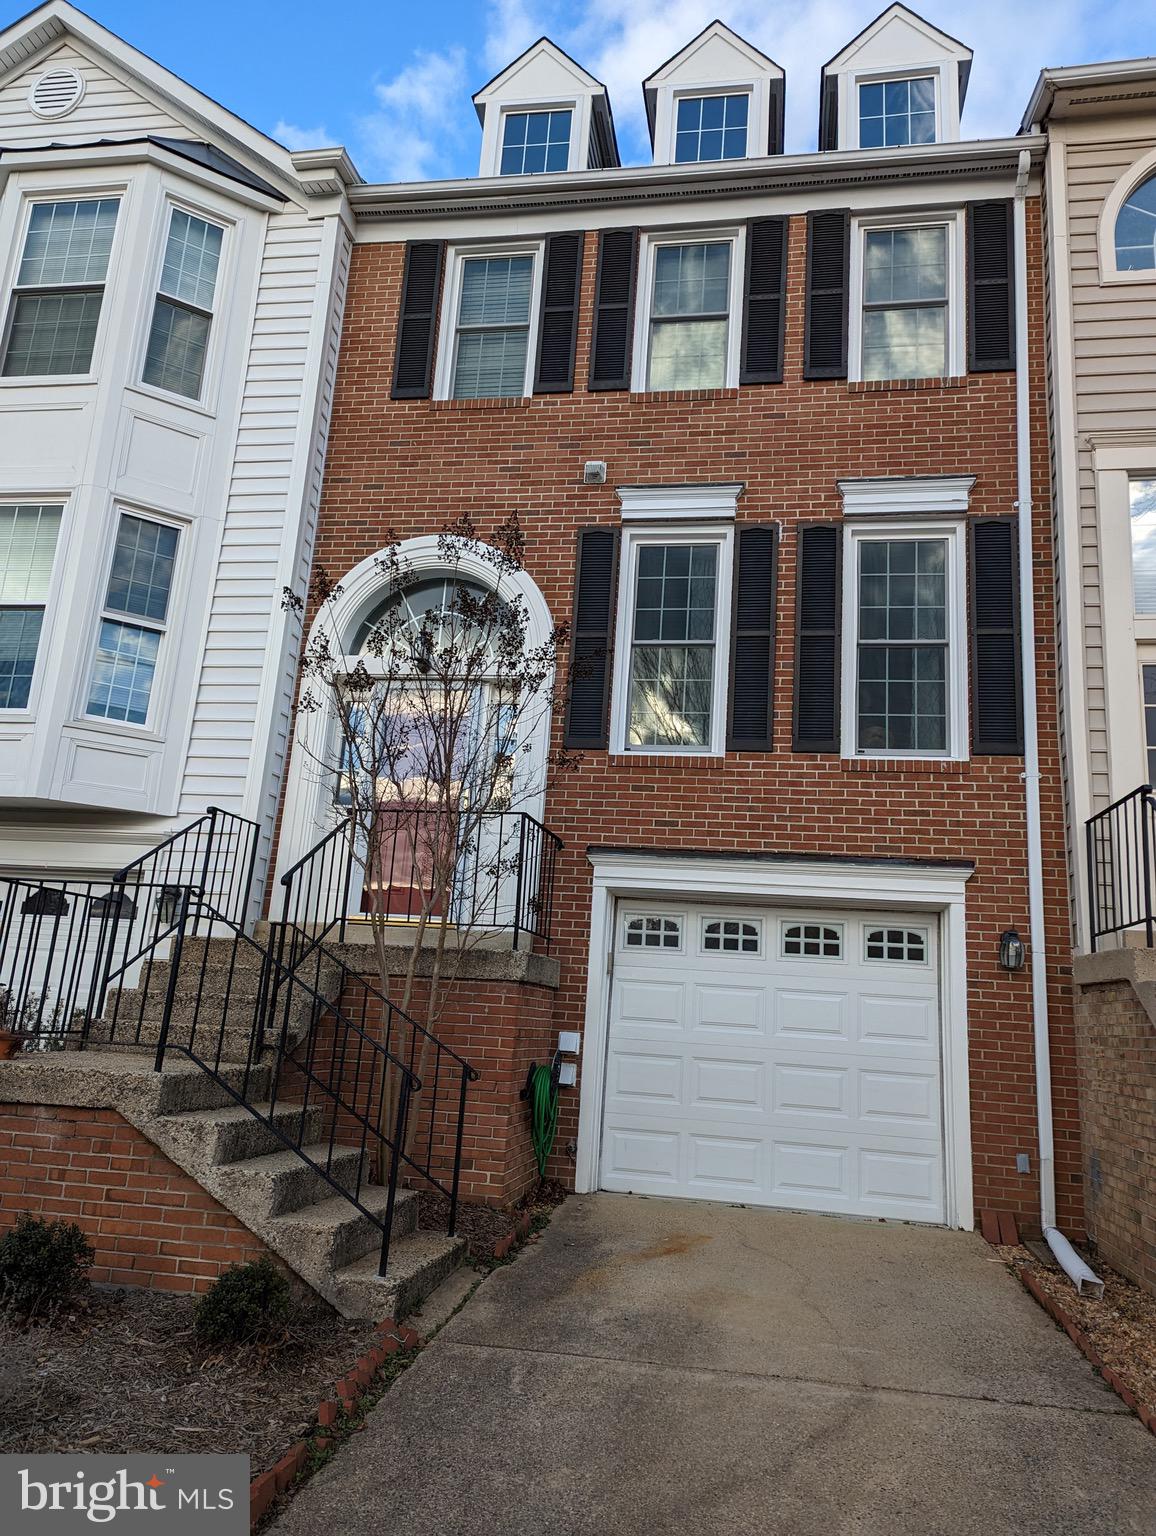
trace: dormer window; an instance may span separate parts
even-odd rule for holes
[[[934,143],[936,139],[935,77],[929,76],[859,83],[859,146],[864,149]]]
[[[554,110],[504,113],[500,175],[517,175],[568,170],[573,116],[572,108]]]
[[[675,163],[704,162],[744,158],[748,151],[749,93],[683,96],[677,103],[675,146]]]

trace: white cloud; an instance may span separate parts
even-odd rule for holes
[[[386,180],[416,181],[454,172],[453,155],[461,142],[470,112],[465,49],[457,45],[444,52],[418,52],[413,61],[390,81],[375,84],[376,110],[358,119],[356,148],[365,175]]]
[[[485,0],[483,35],[474,53],[438,31],[436,6],[430,8],[430,41],[433,51],[420,51],[393,79],[375,85],[376,109],[357,119],[351,147],[361,170],[372,179],[413,180],[477,172],[478,131],[469,94],[543,34],[550,37],[609,88],[624,163],[642,163],[651,157],[640,83],[718,15],[738,33],[777,61],[787,74],[786,149],[801,152],[816,147],[820,68],[884,8],[885,0],[803,0],[791,7],[769,5],[763,0],[543,0]],[[1014,133],[1040,67],[1152,52],[1150,25],[1133,0],[1023,0],[1014,12],[1001,0],[914,0],[913,8],[976,50],[962,130],[969,139]],[[278,134],[303,132],[282,123]]]
[[[275,125],[272,131],[272,137],[291,150],[299,150],[331,146],[336,141],[324,125],[307,128],[280,119]]]

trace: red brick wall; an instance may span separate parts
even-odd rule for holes
[[[114,1110],[9,1103],[0,1105],[0,1227],[10,1227],[22,1213],[77,1222],[97,1253],[91,1277],[94,1282],[181,1292],[204,1291],[228,1265],[246,1262],[267,1251],[257,1238]]]
[[[1085,1148],[1088,1232],[1107,1262],[1156,1295],[1156,1028],[1129,981],[1081,987],[1077,1007],[1081,1099]]]
[[[403,537],[430,533],[468,511],[484,533],[517,511],[527,534],[527,565],[559,622],[571,618],[576,530],[619,520],[616,484],[742,480],[739,518],[782,522],[778,588],[774,751],[715,760],[655,759],[593,753],[548,797],[546,819],[567,843],[559,868],[557,923],[562,982],[555,1024],[582,1027],[590,898],[589,845],[968,858],[977,865],[968,889],[972,1121],[977,1205],[1010,1209],[1028,1224],[1039,1215],[1036,1177],[1016,1175],[1016,1152],[1036,1153],[1029,970],[1010,977],[997,967],[998,934],[1012,924],[1028,937],[1022,760],[984,757],[960,764],[856,763],[790,752],[796,535],[800,520],[841,517],[836,481],[841,476],[975,474],[972,509],[976,515],[1009,514],[1016,499],[1014,376],[996,373],[921,384],[853,384],[802,379],[805,219],[795,217],[791,229],[784,382],[776,386],[657,395],[589,394],[586,389],[597,239],[586,238],[575,394],[498,402],[393,402],[389,397],[403,255],[399,244],[359,244],[353,259],[316,561],[337,578],[383,545],[390,530]],[[1068,960],[1070,950],[1056,706],[1038,203],[1029,203],[1036,588],[1047,922],[1060,1220],[1072,1231],[1081,1227],[1079,1138]],[[580,473],[587,458],[608,461],[608,485],[583,486]],[[566,1095],[560,1145],[576,1136],[577,1095]]]

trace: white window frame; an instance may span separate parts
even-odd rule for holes
[[[153,273],[150,303],[145,316],[136,363],[134,388],[165,401],[203,409],[215,393],[216,363],[223,332],[226,328],[222,295],[229,293],[234,224],[220,213],[184,198],[167,195],[162,201],[157,246],[152,260]],[[163,298],[180,308],[195,309],[161,291],[160,285],[173,215],[176,210],[222,230],[222,242],[213,297],[213,308],[209,313],[210,325],[200,390],[197,396],[186,396],[144,380],[144,371],[157,301]]]
[[[935,129],[934,143],[942,142],[943,113],[942,109],[943,83],[941,65],[932,64],[925,67],[908,67],[877,71],[867,70],[854,74],[852,78],[850,96],[853,121],[853,145],[861,148],[860,86],[929,79],[933,82]],[[870,146],[871,152],[925,148],[929,146],[909,144],[901,146]]]
[[[162,712],[168,701],[164,691],[179,648],[168,642],[180,619],[185,575],[190,563],[193,530],[186,520],[160,513],[153,509],[118,501],[113,506],[106,547],[100,569],[101,577],[86,649],[87,664],[80,672],[80,694],[77,706],[77,719],[89,727],[137,736],[155,737],[160,733]],[[121,521],[126,516],[172,529],[177,533],[177,547],[166,618],[161,622],[109,609],[107,599],[111,568]],[[161,635],[145,722],[137,722],[89,713],[89,709],[101,624],[105,621],[151,630]]]
[[[671,98],[668,158],[670,165],[737,164],[737,159],[751,157],[751,136],[760,115],[760,104],[757,100],[753,82],[748,81],[742,83],[722,84],[716,83],[706,86],[689,86],[673,90]],[[748,99],[747,115],[746,142],[743,156],[732,160],[676,162],[678,113],[680,104],[683,100],[696,100],[711,97],[730,97],[743,95]]]
[[[0,497],[0,506],[34,505],[60,507],[61,516],[47,592],[43,607],[43,619],[29,692],[28,704],[23,707],[0,708],[0,726],[35,719],[40,695],[45,677],[45,656],[50,648],[50,628],[60,607],[64,563],[60,552],[66,547],[72,532],[72,493],[45,491],[26,492],[5,491]],[[20,605],[3,606],[39,606],[34,604]]]
[[[1124,205],[1143,183],[1156,174],[1156,149],[1152,149],[1126,169],[1114,184],[1105,201],[1100,216],[1097,233],[1100,285],[1156,283],[1156,268],[1133,270],[1119,269],[1117,265],[1115,234],[1116,222]]]
[[[514,116],[569,111],[571,118],[566,170],[580,169],[576,150],[581,114],[577,100],[561,100],[525,103],[513,102],[500,107],[495,154],[494,175],[519,181],[530,180],[540,176],[562,174],[557,171],[529,172],[503,172],[501,168],[507,120]],[[589,132],[589,123],[587,114],[587,132]]]
[[[969,673],[966,576],[966,523],[955,520],[865,520],[844,526],[843,567],[841,685],[841,756],[846,759],[869,758],[892,760],[967,760],[969,756]],[[866,540],[893,540],[898,539],[939,539],[947,542],[947,661],[945,672],[947,691],[947,750],[935,751],[859,748],[857,737],[858,581],[858,545]]]
[[[639,242],[638,282],[632,364],[632,393],[651,392],[648,379],[651,313],[657,250],[663,247],[731,242],[731,249],[728,294],[728,324],[726,356],[723,383],[716,388],[736,388],[739,381],[743,282],[746,230],[741,225],[716,229],[685,229],[643,233]],[[704,386],[684,386],[695,390]]]
[[[4,303],[0,319],[0,371],[6,356],[15,309],[19,270],[22,263],[33,208],[38,205],[77,201],[117,200],[118,207],[102,291],[102,299],[89,369],[83,373],[65,374],[9,375],[0,372],[0,388],[41,388],[90,383],[98,379],[107,330],[111,290],[119,270],[128,202],[128,188],[124,182],[108,184],[29,188],[22,194],[14,241],[3,288]]]
[[[963,209],[918,211],[856,217],[852,222],[850,251],[849,292],[849,342],[848,377],[850,381],[862,381],[865,244],[868,232],[942,226],[946,231],[946,284],[947,306],[945,377],[961,377],[966,371],[966,313],[964,267],[965,213]],[[880,383],[898,383],[902,380],[887,380]]]
[[[721,756],[725,754],[728,685],[730,662],[730,625],[734,547],[734,523],[673,523],[658,525],[623,525],[614,650],[610,752],[628,754],[633,758],[648,756]],[[714,544],[718,549],[710,740],[705,746],[632,746],[628,741],[634,596],[639,548],[670,544]]]
[[[533,269],[529,317],[526,367],[522,397],[531,397],[537,360],[544,261],[544,240],[538,239],[529,241],[454,246],[448,253],[447,275],[439,320],[437,350],[434,380],[434,399],[452,400],[452,387],[456,360],[457,322],[461,296],[464,263],[471,258],[533,256]]]

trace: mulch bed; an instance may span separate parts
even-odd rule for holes
[[[471,1258],[484,1260],[492,1257],[495,1245],[503,1241],[515,1228],[520,1219],[528,1214],[533,1228],[539,1218],[548,1218],[567,1196],[567,1189],[556,1180],[546,1180],[510,1208],[496,1208],[475,1203],[459,1202],[456,1226],[457,1233],[465,1239]],[[421,1190],[419,1194],[419,1226],[424,1229],[444,1231],[448,1220],[449,1201],[435,1191]]]
[[[1002,1247],[998,1250],[1015,1272],[1029,1275],[1047,1297],[1051,1299],[1084,1336],[1107,1370],[1115,1375],[1149,1416],[1156,1415],[1156,1298],[1097,1260],[1092,1266],[1104,1283],[1103,1299],[1081,1296],[1060,1269],[1045,1265],[1024,1247]]]
[[[156,1292],[94,1289],[86,1305],[52,1323],[23,1328],[0,1318],[0,1453],[99,1451],[122,1453],[209,1452],[249,1454],[254,1473],[271,1464],[314,1422],[318,1403],[375,1339],[373,1323],[348,1323],[323,1304],[299,1303],[282,1340],[273,1346],[212,1353],[196,1343],[193,1332],[194,1298]]]

